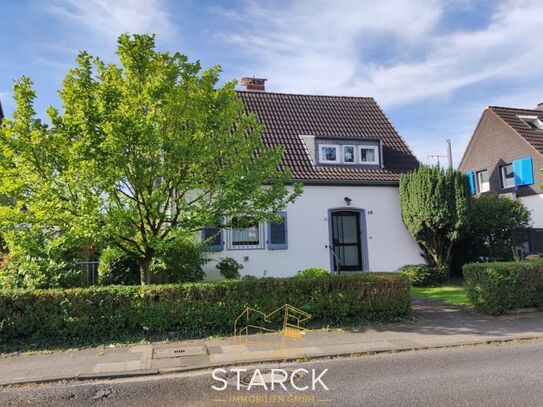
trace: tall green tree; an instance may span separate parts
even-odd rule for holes
[[[450,262],[451,250],[454,243],[466,228],[469,220],[470,197],[467,177],[458,171],[446,170],[439,167],[420,166],[416,171],[403,175],[400,179],[400,198],[402,218],[407,228],[422,249],[422,255],[435,270],[437,280],[443,280],[447,278]]]
[[[199,62],[191,62],[182,54],[156,51],[154,35],[120,35],[118,42],[119,65],[109,64],[84,52],[77,57],[77,67],[68,72],[59,93],[62,109],[47,109],[48,124],[37,118],[34,108],[35,93],[30,78],[22,77],[14,86],[16,106],[12,119],[5,121],[0,133],[0,194],[14,198],[0,210],[0,220],[5,229],[14,230],[21,225],[36,225],[60,238],[86,242],[105,241],[138,259],[142,285],[151,282],[149,267],[153,259],[181,231],[196,231],[221,219],[227,227],[229,217],[244,215],[254,220],[270,219],[301,192],[301,185],[288,189],[291,178],[289,170],[281,166],[282,149],[266,147],[261,140],[262,127],[255,116],[244,112],[244,106],[236,94],[234,81],[219,85],[220,66],[202,70]]]

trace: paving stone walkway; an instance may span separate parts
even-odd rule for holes
[[[468,310],[425,299],[413,299],[413,306],[417,321],[396,323],[375,327],[362,327],[349,330],[321,330],[307,331],[302,340],[288,339],[282,341],[279,334],[256,335],[250,336],[248,341],[239,341],[232,337],[214,339],[132,345],[116,347],[106,347],[29,355],[17,355],[0,358],[0,385],[46,381],[158,374],[264,361],[278,361],[392,351],[410,350],[534,338],[543,338],[543,312],[493,317],[485,316]]]

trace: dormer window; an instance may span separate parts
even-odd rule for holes
[[[360,162],[363,164],[379,164],[378,156],[378,150],[377,146],[361,146],[360,149]]]
[[[339,163],[339,156],[338,152],[339,148],[339,145],[321,144],[319,150],[319,159],[321,163]]]
[[[343,145],[343,163],[348,164],[354,164],[356,163],[355,150],[355,146],[353,145]]]
[[[543,129],[543,122],[536,116],[518,116],[519,118],[533,129],[539,130]]]
[[[356,139],[352,138],[340,139],[329,139],[319,138],[314,140],[314,144],[315,148],[314,152],[317,163],[327,165],[356,166],[376,166],[380,165],[380,144],[379,140]]]

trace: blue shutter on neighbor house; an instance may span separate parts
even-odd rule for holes
[[[202,240],[209,242],[206,247],[208,251],[222,251],[224,247],[223,237],[223,233],[221,229],[217,228],[205,228],[202,232]]]
[[[475,175],[473,171],[471,171],[466,174],[468,178],[469,182],[470,191],[473,196],[474,194],[475,196],[476,192]]]
[[[269,250],[283,250],[288,249],[288,237],[287,216],[287,212],[279,212],[278,215],[281,216],[282,220],[280,223],[268,223],[268,234],[267,238]]]
[[[515,186],[531,185],[534,183],[534,179],[532,161],[532,157],[526,157],[513,161],[513,168],[514,174]]]

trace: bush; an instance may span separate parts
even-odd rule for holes
[[[304,270],[298,272],[297,276],[300,277],[317,277],[330,276],[330,273],[326,270],[322,268],[321,268],[311,267],[313,268],[308,268]]]
[[[439,283],[439,281],[435,281],[433,277],[434,275],[430,266],[423,264],[418,264],[414,265],[406,265],[401,267],[398,271],[402,274],[406,276],[412,286],[417,287],[424,287]]]
[[[105,343],[112,340],[117,342],[129,338],[156,338],[174,331],[179,338],[192,338],[231,333],[235,318],[248,306],[268,313],[287,303],[312,314],[309,326],[356,324],[371,321],[385,321],[410,315],[410,294],[407,278],[396,273],[366,273],[361,275],[332,276],[303,279],[294,277],[280,279],[268,278],[168,285],[94,287],[90,288],[35,290],[14,290],[0,291],[0,348],[27,346],[32,342],[35,346],[44,345],[76,346],[85,343]]]
[[[518,262],[474,263],[465,265],[463,269],[466,291],[471,302],[477,309],[488,314],[495,315],[501,314],[507,310],[528,307],[543,307],[543,262],[537,261],[523,261]]]
[[[166,284],[201,281],[204,276],[203,265],[207,260],[207,255],[202,244],[194,239],[189,237],[175,239],[165,247],[157,255],[150,266],[151,282],[155,284]],[[108,248],[102,252],[98,269],[100,285],[140,285],[140,272],[137,258],[114,248]]]
[[[9,251],[6,255],[3,249],[4,262],[0,273],[0,288],[6,289],[21,288],[37,288],[73,287],[81,285],[81,268],[76,262],[78,250],[78,243],[66,237],[53,237],[46,235],[43,231],[29,226],[5,232],[4,237]]]
[[[179,236],[163,248],[159,254],[153,261],[150,267],[152,283],[161,284],[168,284],[190,282],[195,282],[203,280],[205,273],[202,266],[208,261],[208,253],[205,249],[205,245],[194,235],[192,236]]]
[[[103,250],[100,256],[98,269],[99,281],[100,285],[136,285],[140,283],[140,277],[139,268],[137,260],[126,253],[115,248],[108,248]]]
[[[240,279],[240,270],[243,269],[243,265],[239,264],[235,259],[228,257],[222,259],[216,266],[222,276],[226,279]]]
[[[25,288],[33,289],[61,287],[76,287],[81,285],[81,268],[73,261],[65,261],[53,258],[39,257],[29,257],[11,257],[6,267],[0,271],[0,288],[4,289]]]
[[[493,195],[482,195],[472,201],[469,217],[469,228],[456,243],[453,248],[451,269],[456,273],[461,273],[463,264],[479,261],[482,257],[494,260],[514,260],[518,251],[513,238],[515,230],[528,227],[530,222],[530,213],[520,200],[512,199],[508,197]]]

